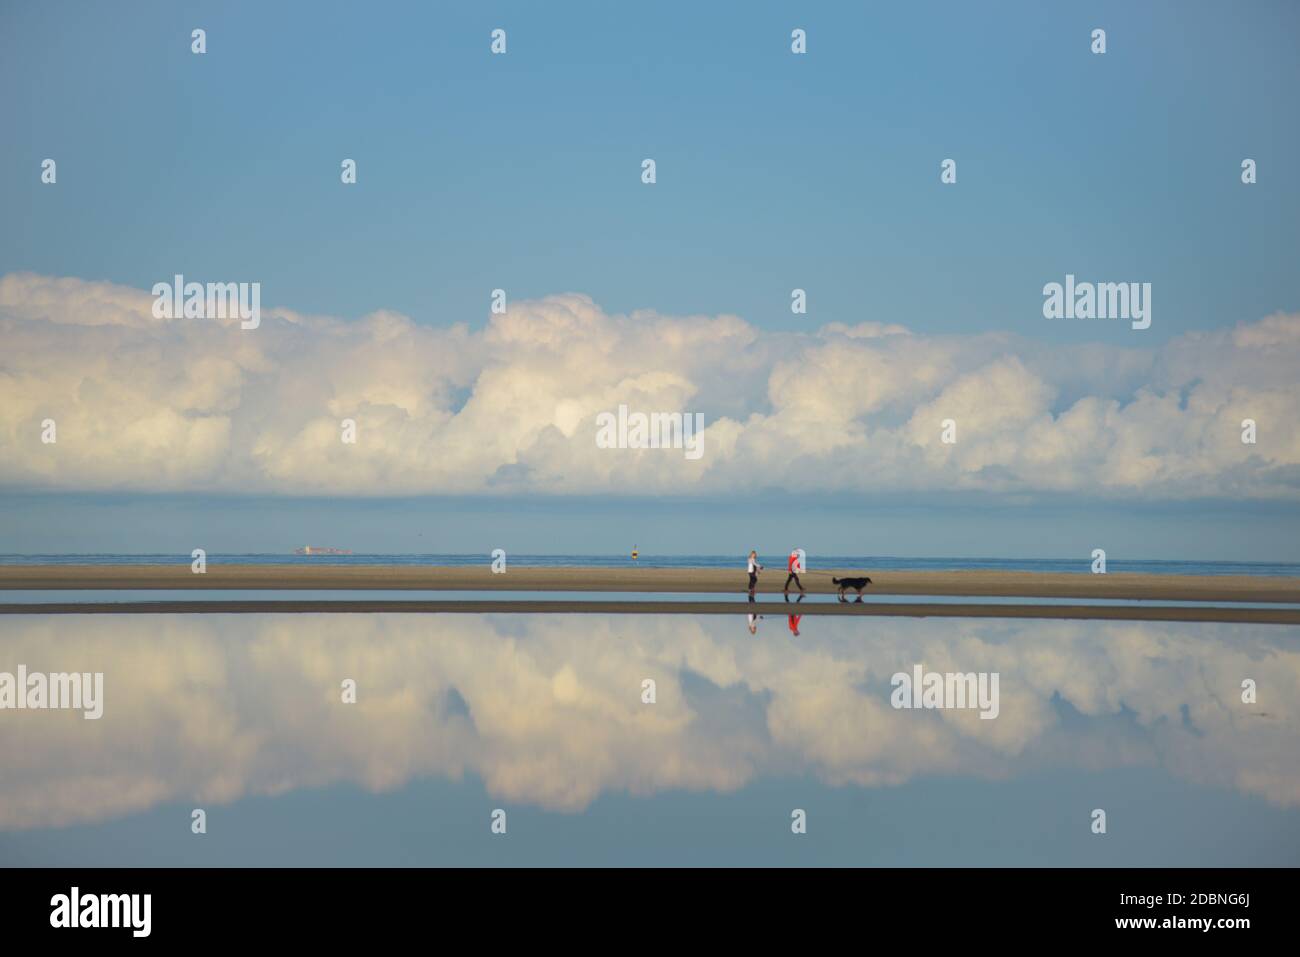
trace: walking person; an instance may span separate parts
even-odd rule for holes
[[[795,549],[790,553],[787,564],[788,570],[788,575],[783,589],[783,593],[787,602],[790,583],[793,581],[800,591],[800,599],[804,596],[805,592],[798,575],[804,571],[802,556],[799,549]]]
[[[751,550],[748,557],[748,595],[750,601],[754,601],[755,595],[755,591],[758,578],[758,572],[763,571],[763,566],[758,562],[756,550]]]

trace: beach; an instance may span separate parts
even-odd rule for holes
[[[119,589],[360,590],[692,593],[744,594],[747,581],[744,569],[636,568],[517,567],[495,575],[486,561],[482,567],[313,565],[303,563],[275,565],[208,565],[205,574],[194,574],[188,565],[0,565],[0,589],[80,590]],[[1110,599],[1158,601],[1271,602],[1300,604],[1300,579],[1256,576],[1153,575],[1122,573],[1100,575],[981,570],[872,572],[869,568],[807,571],[800,577],[809,594],[835,594],[832,577],[871,576],[866,595],[912,596]],[[771,569],[759,576],[758,594],[780,594],[786,577],[784,569]]]
[[[1285,608],[1252,608],[1209,606],[1014,604],[804,602],[688,601],[512,600],[336,600],[291,600],[72,602],[50,603],[0,603],[0,615],[210,614],[500,614],[757,615],[778,618],[786,615],[939,618],[975,618],[1195,622],[1300,625],[1300,610]]]
[[[297,565],[209,565],[203,575],[192,572],[189,565],[0,565],[0,590],[113,591],[112,602],[3,603],[3,613],[204,612],[382,612],[562,612],[726,614],[751,610],[743,598],[747,582],[743,569],[518,567],[496,575],[489,567]],[[801,614],[1069,618],[1192,621],[1230,621],[1300,624],[1299,609],[1143,605],[997,604],[876,601],[884,597],[1085,600],[1300,604],[1300,579],[1253,576],[1207,576],[1118,573],[1102,575],[979,570],[873,572],[869,569],[810,571],[801,576],[809,595],[835,595],[834,577],[870,575],[865,601],[780,603],[775,608]],[[341,596],[337,599],[134,602],[119,593],[138,590],[503,592],[566,593],[555,600],[498,598],[478,600],[367,600]],[[571,593],[642,593],[663,595],[736,594],[736,602],[661,599],[573,600]],[[780,595],[785,572],[770,571],[759,577],[758,595]],[[774,608],[770,600],[758,603],[765,614]]]

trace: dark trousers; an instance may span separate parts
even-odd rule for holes
[[[792,580],[794,582],[801,592],[804,591],[803,587],[798,577],[794,572],[790,572],[784,586],[783,590],[787,591]]]

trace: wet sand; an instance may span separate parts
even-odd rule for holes
[[[0,566],[0,590],[130,590],[134,589],[351,590],[711,593],[744,595],[748,583],[744,569],[582,568],[511,567],[503,574],[492,574],[486,559],[482,567],[355,566],[298,564],[225,566],[210,563],[205,574],[192,574],[189,565],[53,566]],[[835,594],[832,577],[869,575],[873,580],[865,595],[1107,599],[1221,602],[1272,602],[1300,604],[1300,578],[1274,578],[1258,576],[1198,576],[1116,573],[1103,575],[973,570],[949,571],[874,571],[870,569],[814,570],[801,576],[809,594]],[[760,576],[758,593],[779,595],[786,576],[784,570],[770,569]]]
[[[125,593],[97,603],[2,604],[0,614],[66,613],[417,612],[580,612],[662,614],[747,614],[745,570],[708,569],[516,567],[494,575],[486,560],[482,567],[371,566],[315,565],[308,560],[291,564],[252,566],[209,564],[205,575],[192,574],[189,566],[0,566],[0,590],[377,590],[400,591],[726,593],[737,595],[736,602],[668,600],[535,600],[531,599],[376,601],[352,599],[325,600],[132,602]],[[835,594],[832,577],[869,575],[873,579],[864,604],[760,602],[760,613],[827,615],[1077,618],[1124,620],[1223,621],[1300,624],[1300,609],[1014,604],[905,603],[876,601],[877,596],[1088,599],[1300,604],[1300,579],[1251,576],[1194,576],[1118,573],[1102,575],[973,570],[951,571],[882,571],[848,569],[807,572],[802,578],[809,594]],[[779,595],[786,575],[775,568],[760,575],[759,595]]]

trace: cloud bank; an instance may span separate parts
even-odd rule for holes
[[[236,492],[295,495],[537,494],[724,495],[767,489],[876,493],[961,490],[1010,495],[1065,493],[1104,498],[1300,500],[1300,315],[1276,315],[1217,331],[1186,334],[1152,348],[1093,345],[1045,345],[998,333],[918,336],[899,323],[829,324],[800,333],[765,332],[735,316],[611,315],[578,293],[515,302],[477,331],[462,323],[431,327],[386,310],[352,321],[264,308],[260,328],[242,331],[237,320],[154,318],[150,292],[104,282],[11,273],[0,279],[0,484],[11,489]],[[706,424],[702,458],[689,460],[679,450],[598,448],[596,417],[621,405],[643,412],[701,412]],[[1242,419],[1257,422],[1257,443],[1242,444]],[[343,419],[357,422],[357,443],[341,442]],[[56,423],[57,443],[40,441],[46,419]],[[955,420],[955,443],[941,441],[945,419]]]

